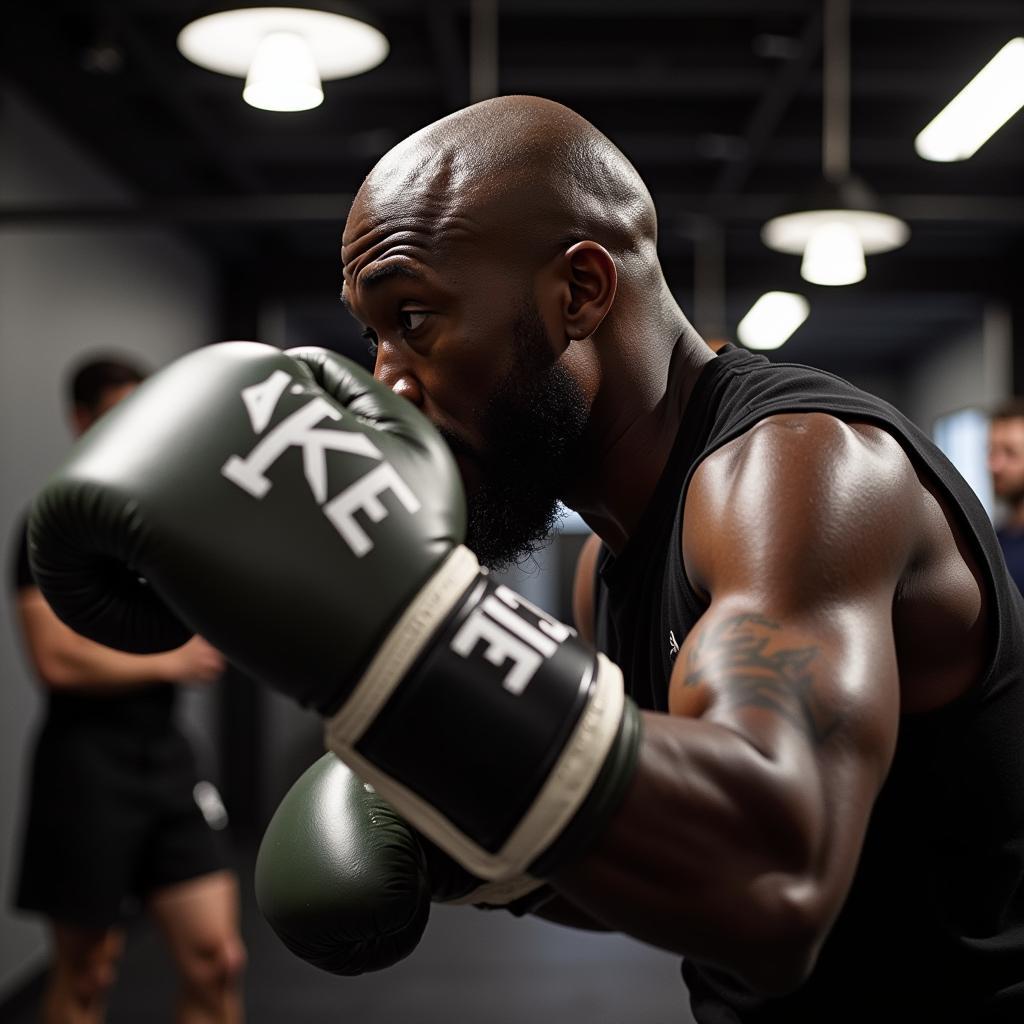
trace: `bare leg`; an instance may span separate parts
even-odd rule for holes
[[[238,929],[238,893],[236,880],[230,872],[224,871],[203,876],[158,891],[150,898],[149,909],[168,940],[181,980],[181,987],[176,1018],[177,1024],[239,1024],[243,1019],[241,977],[245,962],[245,951]]]
[[[108,996],[116,977],[117,964],[123,949],[123,932],[119,929],[93,929],[53,922],[52,928],[54,958],[41,1009],[41,1024],[103,1024]]]

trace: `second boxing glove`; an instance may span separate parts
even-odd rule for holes
[[[255,887],[257,902],[264,917],[289,949],[305,961],[337,974],[353,975],[385,968],[407,956],[419,942],[428,918],[431,901],[507,907],[520,914],[541,905],[551,892],[538,880],[527,877],[500,883],[482,883],[407,826],[390,806],[330,752],[313,764],[292,786],[275,813],[263,837],[256,862]]]

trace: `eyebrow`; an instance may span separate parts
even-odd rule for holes
[[[386,281],[399,277],[419,281],[424,280],[423,275],[407,265],[402,263],[392,263],[373,268],[360,275],[358,279],[361,288],[372,288]]]
[[[394,278],[403,278],[420,282],[425,280],[422,274],[402,263],[394,263],[370,269],[359,276],[359,288],[372,289]],[[345,309],[351,313],[351,307],[343,291],[340,298],[341,303]]]

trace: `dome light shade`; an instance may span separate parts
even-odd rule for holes
[[[909,238],[909,227],[897,217],[880,211],[873,193],[858,179],[848,178],[838,184],[826,182],[804,202],[795,204],[795,209],[770,220],[762,227],[761,239],[770,249],[791,254],[802,254],[813,236],[824,226],[830,224],[843,224],[855,232],[864,254],[871,255],[901,247]]]
[[[834,286],[853,284],[865,278],[866,272],[864,249],[855,228],[843,221],[831,221],[824,223],[812,233],[805,246],[801,268],[801,276],[811,283]]]
[[[310,109],[319,105],[323,100],[321,81],[309,46],[301,36],[288,32],[274,32],[267,35],[256,50],[243,91],[243,99],[252,106],[262,109],[276,111],[294,111]]]
[[[189,60],[207,70],[246,79],[244,98],[255,106],[276,110],[308,109],[323,100],[320,82],[360,74],[382,63],[389,51],[388,39],[376,28],[355,18],[326,11],[284,7],[259,7],[223,11],[200,18],[183,27],[176,40],[179,51]]]
[[[839,224],[854,232],[865,254],[871,255],[892,250],[903,245],[909,237],[909,229],[903,221],[894,216],[878,212],[837,209],[820,209],[796,212],[774,218],[766,223],[762,230],[762,239],[767,246],[778,251],[793,254],[802,254],[810,240],[825,226]]]

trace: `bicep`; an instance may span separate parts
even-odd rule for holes
[[[711,722],[741,736],[763,757],[784,784],[773,790],[819,866],[827,902],[837,905],[849,883],[870,810],[891,763],[898,725],[899,685],[891,609],[895,590],[913,546],[913,532],[904,526],[914,495],[898,456],[882,442],[865,445],[850,427],[823,416],[770,427],[695,473],[685,512],[693,525],[682,541],[692,578],[709,596],[709,607],[681,647],[670,683],[670,711]]]

